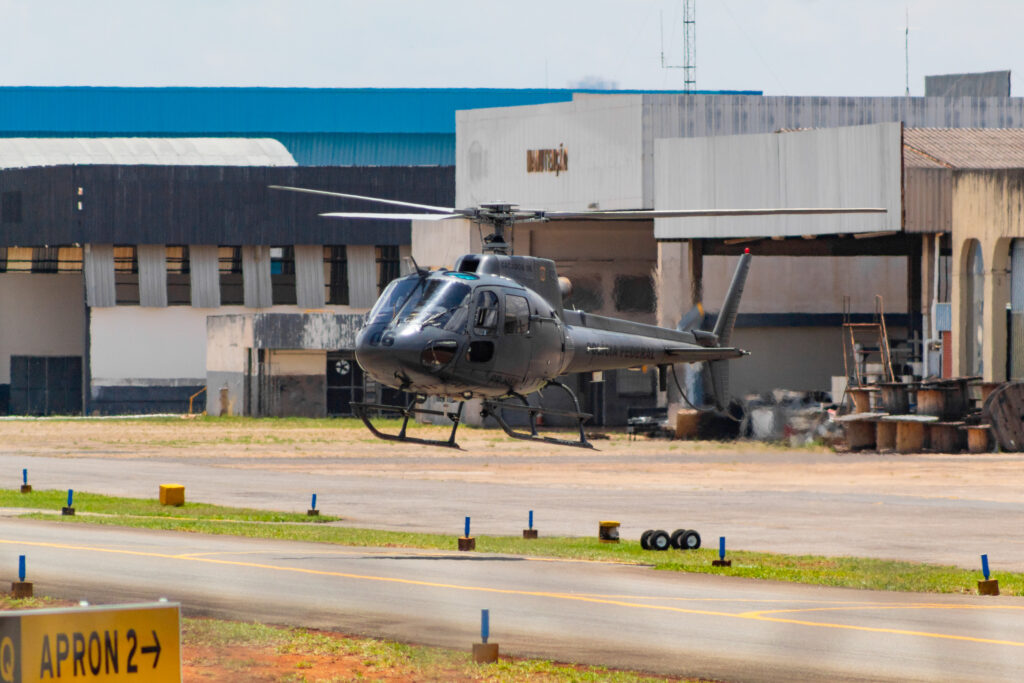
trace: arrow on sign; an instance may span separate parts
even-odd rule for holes
[[[141,648],[142,654],[150,654],[155,653],[153,668],[156,668],[160,656],[161,648],[160,643],[155,630],[151,630],[154,638],[155,644],[151,646],[146,646]]]

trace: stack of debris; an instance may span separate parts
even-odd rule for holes
[[[907,453],[927,451],[956,454],[965,450],[972,453],[989,452],[991,427],[983,419],[982,411],[974,407],[970,395],[980,379],[974,376],[918,382],[880,382],[870,385],[851,387],[846,392],[853,406],[853,412],[836,419],[845,427],[846,445],[851,450],[869,449]],[[980,384],[983,400],[998,385]]]

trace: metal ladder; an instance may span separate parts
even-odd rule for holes
[[[891,353],[885,320],[883,299],[881,295],[875,295],[875,309],[873,321],[868,323],[855,323],[851,321],[851,297],[843,296],[843,334],[844,368],[849,386],[860,387],[865,386],[865,375],[862,371],[862,366],[865,362],[868,354],[876,351],[858,350],[858,333],[861,338],[868,337],[878,344],[878,350],[883,368],[884,380],[888,382],[896,381],[892,366]],[[864,357],[858,360],[857,353]]]

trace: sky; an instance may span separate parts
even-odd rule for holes
[[[428,0],[0,0],[0,85],[388,87],[579,87],[583,84],[626,89],[682,89],[683,70],[669,67],[682,65],[681,0]],[[1014,73],[1012,93],[1018,95],[1018,71],[1024,75],[1024,2],[1016,0],[696,0],[696,77],[698,89],[762,90],[766,95],[815,95],[888,96],[904,94],[907,78],[905,40],[909,14],[909,94],[923,96],[925,75],[1011,69]]]

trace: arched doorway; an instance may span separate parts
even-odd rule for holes
[[[1010,253],[1010,282],[1011,286],[1007,336],[1008,340],[1008,380],[1019,380],[1024,379],[1024,239],[1015,239],[1011,242]]]
[[[964,274],[964,295],[962,300],[964,305],[964,334],[966,375],[983,375],[984,328],[983,323],[984,299],[984,259],[980,243],[976,240],[969,240],[965,251]]]

